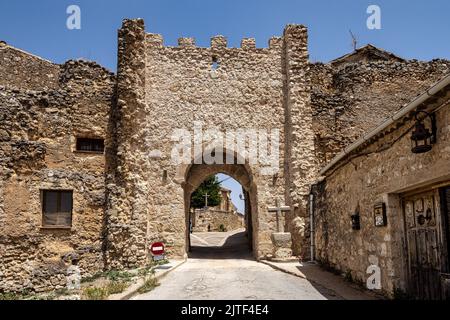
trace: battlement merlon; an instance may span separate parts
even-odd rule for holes
[[[217,50],[228,48],[227,43],[226,37],[222,36],[215,36],[211,38],[211,44],[210,48],[197,46],[195,38],[189,37],[184,37],[178,38],[178,48],[199,48]],[[163,36],[160,34],[146,33],[146,39],[147,47],[154,48],[160,48],[165,47],[164,42]],[[267,48],[256,48],[256,40],[253,38],[243,38],[241,41],[240,49],[248,50],[267,49]],[[278,50],[283,47],[283,37],[273,37],[268,40],[268,49]],[[169,48],[174,48],[176,47],[170,46],[166,46]],[[240,48],[229,48],[232,49],[238,49]]]
[[[304,25],[290,24],[284,28],[283,36],[275,36],[269,39],[268,44],[268,49],[279,50],[283,47],[283,44],[287,41],[290,43],[303,44],[298,49],[304,49],[307,45],[307,29]],[[123,34],[131,33],[132,36],[138,28],[145,31],[144,19],[125,19],[123,22],[122,29],[119,31]],[[148,48],[160,48],[164,47],[164,39],[161,34],[149,33],[145,33],[145,41]],[[215,50],[220,50],[228,48],[228,42],[226,37],[222,35],[212,36],[210,40],[210,49]],[[178,40],[178,47],[183,48],[197,48],[195,39],[190,37],[180,37]],[[240,49],[247,50],[256,50],[256,42],[254,38],[243,38],[241,41]]]
[[[269,41],[269,49],[279,49],[283,47],[283,38],[281,37],[272,37]]]
[[[241,48],[245,50],[257,49],[256,48],[256,40],[253,38],[245,38],[241,40]]]
[[[221,35],[219,35],[211,38],[211,49],[222,49],[227,48],[228,43],[227,42],[227,38]]]
[[[194,38],[187,38],[183,37],[178,39],[178,45],[179,47],[183,47],[187,48],[194,47],[196,46]]]
[[[164,47],[164,40],[162,35],[158,34],[147,33],[146,36],[146,42],[148,47],[150,47],[159,48]]]
[[[307,26],[294,24],[290,24],[285,27],[283,34],[283,39],[287,50],[294,50],[308,52],[308,31]]]

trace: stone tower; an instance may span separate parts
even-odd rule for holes
[[[165,241],[174,256],[184,256],[188,248],[189,196],[207,176],[220,172],[228,174],[241,183],[248,196],[249,206],[248,213],[252,230],[252,245],[256,259],[273,255],[272,233],[276,231],[276,216],[267,210],[277,199],[293,208],[282,218],[283,231],[289,232],[293,218],[305,216],[308,185],[315,177],[314,146],[308,72],[307,29],[299,25],[286,26],[283,37],[270,39],[268,48],[256,48],[254,39],[243,39],[240,48],[229,48],[223,36],[212,37],[210,48],[197,47],[191,38],[181,38],[177,47],[164,46],[162,36],[146,33],[143,20],[125,20],[119,34],[119,56],[117,94],[117,104],[114,111],[117,120],[116,139],[117,157],[112,168],[108,208],[108,256],[111,264],[127,265],[145,261],[147,244],[156,240]],[[227,132],[241,129],[278,130],[280,134],[280,149],[276,173],[263,175],[261,165],[252,163],[207,165],[194,147],[189,164],[173,165],[171,159],[173,144],[171,137],[174,131],[182,129],[193,132],[200,125],[205,130],[212,128]],[[243,155],[224,149],[219,152],[236,159]],[[295,242],[303,241],[295,235]],[[203,151],[210,146],[203,144]]]

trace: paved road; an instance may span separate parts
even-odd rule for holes
[[[247,240],[243,231],[235,233],[195,233],[191,238],[193,249],[190,259],[184,264],[161,280],[161,286],[148,293],[134,297],[135,300],[210,300],[218,299],[231,300],[251,300],[255,299],[268,300],[276,299],[295,300],[312,300],[337,299],[331,291],[313,284],[304,279],[277,271],[266,265],[256,262],[248,251],[247,246]]]

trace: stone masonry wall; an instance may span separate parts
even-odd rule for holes
[[[12,47],[3,42],[0,42],[0,86],[11,86],[17,88],[23,88],[33,90],[56,89],[59,85],[58,83],[60,70],[60,66],[38,57]]]
[[[123,27],[119,32],[117,88],[117,103],[112,105],[112,116],[114,120],[114,153],[111,160],[114,164],[108,171],[109,178],[107,188],[107,237],[105,246],[107,263],[107,268],[119,268],[143,265],[147,262],[148,252],[146,239],[150,198],[148,178],[150,174],[145,140],[150,133],[146,128],[146,117],[152,113],[145,102],[145,33],[143,20],[124,20]]]
[[[392,295],[395,289],[405,290],[405,280],[407,267],[405,263],[406,256],[405,241],[403,233],[403,211],[400,202],[401,192],[447,179],[450,175],[450,104],[437,111],[438,140],[431,152],[424,154],[415,154],[411,153],[410,130],[414,122],[408,121],[398,129],[358,151],[359,156],[353,155],[351,161],[347,160],[328,172],[325,180],[314,187],[315,199],[315,235],[317,259],[323,263],[348,274],[355,280],[365,283],[367,278],[366,270],[370,264],[376,264],[381,267],[382,288],[385,293]],[[386,203],[388,224],[386,227],[374,227],[373,206],[380,202]],[[359,212],[361,221],[361,231],[352,230],[350,215]]]
[[[268,48],[256,48],[254,39],[244,39],[241,48],[228,48],[224,37],[212,37],[210,49],[197,47],[194,40],[189,38],[180,39],[178,47],[165,47],[161,35],[144,34],[143,20],[126,20],[120,34],[123,51],[119,51],[119,102],[118,109],[123,123],[118,143],[121,173],[134,179],[127,184],[129,194],[119,193],[123,203],[115,203],[112,212],[126,220],[128,225],[143,225],[139,221],[148,220],[147,243],[157,240],[164,241],[174,256],[183,256],[186,248],[186,218],[182,181],[177,180],[180,168],[171,164],[171,153],[174,143],[170,140],[175,129],[186,129],[192,133],[195,121],[201,121],[206,129],[218,129],[223,131],[240,129],[280,129],[280,171],[276,177],[261,175],[259,165],[251,165],[252,182],[257,186],[257,207],[254,214],[256,243],[255,256],[262,257],[273,252],[271,233],[276,231],[276,216],[267,212],[267,206],[274,205],[277,197],[284,203],[289,202],[285,179],[286,129],[291,133],[293,145],[300,145],[300,138],[304,132],[312,132],[310,124],[300,125],[294,135],[286,112],[288,103],[295,112],[295,121],[301,117],[308,95],[302,84],[306,79],[307,57],[306,28],[291,26],[285,35],[289,42],[288,50],[295,61],[288,65],[292,76],[299,80],[298,87],[293,85],[287,86],[286,77],[287,63],[283,38],[272,38]],[[297,148],[294,158],[306,156],[303,166],[312,154],[307,143],[307,149]],[[134,200],[134,207],[125,210],[130,194]],[[300,174],[300,160],[292,168]],[[286,91],[291,92],[291,100],[285,100]],[[213,61],[217,61],[218,69],[213,69]],[[124,247],[123,243],[111,245]]]
[[[83,61],[70,61],[60,66],[44,62],[37,58],[19,52],[14,62],[17,76],[10,79],[1,77],[0,100],[0,291],[20,291],[27,290],[39,292],[66,287],[66,271],[73,257],[78,257],[83,276],[89,276],[103,269],[103,233],[105,196],[105,155],[74,152],[76,136],[105,138],[108,146],[107,130],[110,106],[113,98],[113,88],[115,77],[97,64]],[[71,229],[42,229],[42,212],[41,193],[42,189],[56,189],[73,190],[73,224]],[[0,73],[10,72],[10,49],[0,48]]]
[[[274,204],[277,197],[282,203],[287,203],[285,185],[286,130],[290,130],[286,121],[287,109],[284,98],[286,90],[286,66],[284,40],[279,38],[270,39],[269,48],[256,48],[253,39],[244,39],[241,48],[228,48],[226,39],[221,36],[211,38],[211,48],[201,48],[194,45],[191,40],[190,45],[184,45],[187,41],[181,38],[179,47],[167,47],[163,45],[162,38],[156,35],[147,35],[147,55],[146,100],[152,111],[148,121],[149,127],[153,130],[148,142],[152,149],[160,150],[164,156],[160,159],[152,159],[151,166],[153,188],[151,194],[153,201],[152,213],[155,218],[151,219],[150,230],[157,229],[156,223],[170,219],[180,219],[180,227],[184,230],[183,198],[182,187],[173,179],[178,169],[169,163],[172,145],[169,139],[174,129],[183,128],[193,132],[194,121],[201,121],[207,129],[216,128],[223,132],[240,129],[280,129],[280,169],[277,179],[260,174],[260,164],[251,165],[252,181],[257,187],[257,207],[253,216],[255,244],[255,256],[259,258],[273,253],[271,233],[276,231],[276,215],[267,212],[267,207]],[[291,39],[302,56],[307,56],[306,39],[301,28],[299,37]],[[171,241],[182,234],[164,232],[156,235]],[[169,178],[168,183],[161,183],[162,170],[167,170]],[[306,60],[299,60],[296,64],[297,69],[306,68]],[[215,71],[212,65],[215,59],[219,65]],[[294,34],[297,30],[292,26],[290,33]]]
[[[210,208],[206,210],[195,210],[195,224],[193,228],[193,232],[207,232],[232,231],[244,228],[244,217],[236,212],[219,210],[214,208]],[[223,226],[224,230],[221,230],[221,226]]]
[[[310,66],[311,83],[312,87],[311,95],[315,138],[315,146],[317,157],[320,167],[325,166],[340,151],[388,117],[394,113],[403,105],[444,76],[450,69],[450,61],[437,59],[429,62],[421,62],[414,60],[401,62],[391,61],[355,62],[346,64],[341,67],[337,68],[330,64],[315,63]]]
[[[317,165],[314,141],[312,104],[311,103],[309,54],[307,49],[308,41],[308,35],[306,27],[297,25],[288,25],[284,32],[284,51],[283,62],[285,66],[285,88],[284,95],[285,103],[286,149],[287,155],[285,159],[286,176],[285,183],[286,204],[290,206],[292,210],[287,216],[285,230],[290,232],[292,236],[293,250],[294,255],[306,258],[309,251],[309,241],[305,226],[309,224],[309,218],[307,210],[309,187],[317,177]]]
[[[309,186],[317,177],[318,170],[349,144],[449,71],[450,62],[445,60],[427,62],[409,61],[343,61],[339,66],[308,62],[307,29],[299,25],[287,25],[282,37],[270,38],[268,48],[256,48],[254,38],[243,39],[240,48],[230,48],[223,36],[213,37],[209,48],[197,47],[193,38],[181,38],[177,47],[165,47],[161,35],[146,33],[143,20],[124,20],[119,36],[117,78],[95,62],[69,61],[63,65],[54,64],[0,42],[0,291],[29,289],[40,291],[62,287],[65,280],[64,273],[71,256],[79,255],[84,276],[105,268],[134,267],[148,262],[148,244],[154,241],[165,241],[170,257],[182,257],[186,254],[187,230],[185,203],[192,166],[174,166],[171,161],[173,142],[171,137],[175,129],[185,129],[193,134],[194,123],[205,125],[203,129],[218,129],[224,133],[238,129],[278,129],[280,133],[279,174],[263,176],[260,164],[247,164],[241,167],[227,167],[227,172],[236,175],[248,185],[255,256],[261,258],[272,256],[274,249],[271,234],[276,231],[276,215],[267,211],[277,200],[293,208],[282,224],[283,230],[292,232],[294,254],[306,259],[309,247],[309,219],[307,214]],[[356,278],[361,278],[362,260],[352,255],[343,262],[336,257],[345,253],[333,245],[339,242],[335,234],[349,241],[354,237],[343,224],[344,207],[355,211],[354,198],[345,197],[342,190],[357,194],[361,190],[344,183],[349,178],[356,187],[364,182],[365,176],[353,181],[352,167],[348,165],[318,187],[319,214],[326,215],[330,207],[334,214],[318,223],[318,253],[322,260],[353,272]],[[41,189],[71,189],[74,193],[73,227],[69,230],[49,230],[41,228]],[[105,155],[98,155],[73,152],[77,136],[106,139]],[[372,253],[379,250],[357,237],[357,249]],[[379,196],[376,190],[361,199],[361,208]],[[392,241],[384,234],[366,237],[372,241]],[[211,167],[198,169],[213,175],[225,167]],[[401,165],[392,154],[385,159],[390,166]],[[374,188],[372,181],[377,174],[374,167],[368,185]],[[428,160],[433,165],[443,162],[436,157]],[[362,164],[362,158],[360,166],[380,165],[377,161]],[[392,150],[401,146],[406,150],[406,142],[402,140]],[[388,287],[395,280],[383,278]],[[191,161],[200,156],[192,150]],[[390,268],[383,255],[381,262]]]

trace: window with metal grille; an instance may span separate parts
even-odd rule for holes
[[[104,140],[102,139],[82,138],[77,138],[76,145],[76,150],[79,151],[84,152],[88,152],[103,153],[104,151]]]
[[[42,190],[43,210],[43,216],[42,227],[72,227],[72,218],[73,196],[73,191],[51,190]]]

